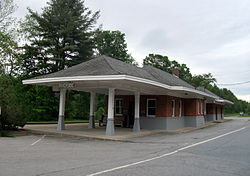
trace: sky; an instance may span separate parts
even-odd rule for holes
[[[139,64],[142,64],[143,59],[150,53],[159,54],[168,56],[170,60],[176,60],[180,63],[185,63],[191,70],[192,74],[196,74],[211,73],[217,80],[217,84],[221,87],[228,88],[239,98],[250,102],[250,83],[234,85],[222,85],[229,84],[240,83],[250,81],[250,0],[244,0],[165,0],[85,0],[85,4],[90,10],[95,11],[100,10],[100,17],[97,25],[102,25],[103,30],[119,30],[125,33],[129,51]],[[18,7],[14,15],[20,18],[24,17],[27,13],[27,7],[30,7],[33,11],[41,12],[43,7],[45,7],[48,0],[14,0]]]

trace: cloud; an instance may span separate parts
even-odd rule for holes
[[[239,95],[236,97],[242,100],[246,101],[250,103],[250,94],[246,95]]]
[[[108,0],[104,1],[96,0],[85,0],[85,4],[93,11],[101,10],[101,18],[98,20],[99,24],[103,24],[103,28],[109,30],[120,30],[126,34],[129,52],[141,63],[144,57],[150,53],[157,53],[168,56],[182,63],[186,63],[194,74],[200,74],[209,72],[216,76],[218,83],[231,83],[248,81],[250,74],[245,71],[249,70],[250,60],[250,54],[249,50],[250,42],[250,1],[244,0],[206,0],[164,0],[166,1],[158,0]],[[26,12],[26,6],[30,6],[33,10],[40,11],[41,7],[45,6],[47,0],[26,0],[25,3],[21,0],[16,0],[20,8],[17,10],[17,16],[24,16]],[[238,95],[249,95],[250,85],[247,84],[229,88]]]
[[[45,7],[48,0],[25,0],[25,3],[24,0],[15,0],[14,3],[17,4],[18,7],[14,14],[15,17],[22,18],[28,13],[27,7],[29,7],[34,11],[41,12],[42,8]]]

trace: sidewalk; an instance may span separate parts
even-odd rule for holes
[[[99,127],[96,123],[96,128],[92,129],[89,129],[87,123],[66,124],[65,126],[66,130],[61,131],[57,131],[56,128],[56,124],[48,124],[30,125],[26,125],[24,128],[32,133],[39,134],[51,135],[68,136],[85,138],[90,139],[104,140],[119,141],[125,141],[131,138],[139,137],[142,136],[146,136],[161,133],[183,133],[192,131],[204,128],[215,125],[219,122],[207,122],[205,125],[197,128],[193,127],[187,127],[174,130],[147,130],[143,129],[139,132],[133,132],[131,128],[127,128],[115,127],[115,135],[113,136],[107,136],[105,135],[105,131],[106,127]],[[230,121],[228,120],[223,120],[225,121],[221,121],[221,122]]]

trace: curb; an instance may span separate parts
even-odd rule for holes
[[[94,137],[86,136],[82,136],[70,134],[61,133],[53,132],[43,131],[39,130],[27,129],[27,131],[28,131],[32,134],[43,135],[47,135],[63,137],[70,137],[74,138],[73,137],[82,139],[93,140],[108,141],[112,141],[123,142],[123,140],[118,139],[104,138]]]
[[[140,134],[133,136],[129,137],[120,139],[116,139],[107,137],[99,137],[87,136],[71,134],[67,134],[58,132],[45,131],[39,130],[29,129],[25,129],[28,131],[32,134],[45,135],[50,135],[62,137],[76,137],[82,139],[92,140],[107,141],[124,142],[128,142],[129,140],[130,139],[138,137],[140,137],[152,135],[164,133],[173,134],[177,134],[186,133],[198,130],[203,129],[217,125],[218,123],[222,123],[232,121],[232,119],[223,119],[225,120],[217,121],[207,122],[206,124],[200,127],[195,127],[185,128],[174,130],[152,130],[152,133]]]

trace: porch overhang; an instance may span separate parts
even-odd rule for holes
[[[157,95],[167,95],[179,97],[184,98],[204,98],[210,101],[216,100],[219,98],[202,91],[186,87],[180,86],[172,86],[154,81],[147,79],[126,75],[101,75],[99,76],[79,76],[63,77],[41,78],[23,80],[23,84],[31,84],[38,85],[51,86],[56,91],[60,89],[60,84],[65,83],[72,83],[75,85],[69,89],[88,92],[93,91],[97,93],[104,94],[108,94],[108,88],[112,87],[118,89],[117,94],[132,94],[137,91],[142,94]]]

